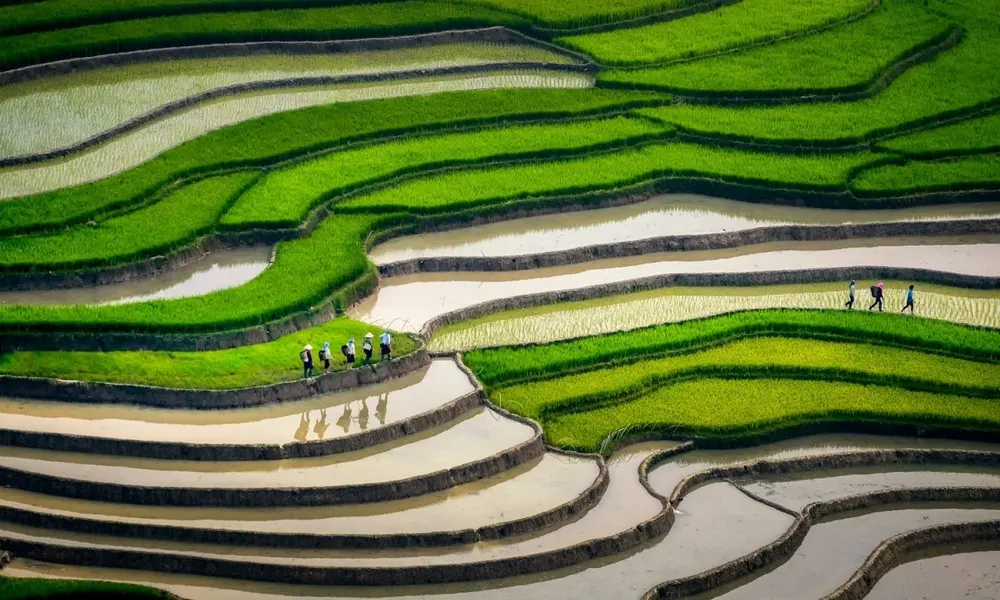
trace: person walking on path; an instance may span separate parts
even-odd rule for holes
[[[329,374],[332,357],[330,350],[330,343],[325,341],[319,353],[319,359],[324,363],[325,374]]]
[[[365,357],[364,366],[372,367],[371,362],[373,354],[373,335],[371,332],[367,332],[364,338],[362,347]]]
[[[355,350],[355,343],[354,338],[350,338],[347,343],[345,352],[347,361],[348,369],[350,370],[354,368],[355,359],[356,355]]]
[[[849,287],[849,297],[848,301],[843,305],[849,310],[853,309],[853,305],[855,301],[855,280],[851,279]]]
[[[874,298],[874,302],[870,306],[868,310],[872,310],[877,304],[878,308],[881,313],[884,309],[883,301],[884,297],[884,282],[880,282],[875,286],[873,286],[872,291]]]
[[[303,364],[303,377],[307,378],[311,377],[313,368],[312,346],[310,344],[306,344],[300,354],[300,358]]]
[[[380,361],[391,361],[391,334],[387,328],[380,336]]]
[[[908,307],[913,315],[914,313],[914,285],[911,284],[907,291],[905,300],[905,304],[901,312],[905,312]]]

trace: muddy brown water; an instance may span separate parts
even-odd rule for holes
[[[257,489],[358,485],[399,480],[422,475],[490,457],[531,439],[535,435],[532,428],[487,409],[479,409],[443,426],[359,451],[314,458],[239,462],[160,460],[123,457],[86,455],[19,448],[0,448],[0,465],[32,473],[102,483],[155,487]]]
[[[974,549],[955,548],[964,551],[938,556],[929,556],[897,567],[881,578],[867,596],[865,600],[1000,600],[1000,543],[994,541],[990,546]]]
[[[813,525],[801,545],[791,558],[778,567],[727,592],[696,596],[697,600],[736,600],[740,599],[755,600],[766,598],[777,600],[796,600],[804,598],[821,598],[834,591],[857,571],[872,552],[886,539],[905,532],[941,525],[1000,519],[1000,505],[993,508],[899,508]]]
[[[860,245],[855,241],[784,243],[714,251],[650,255],[621,259],[596,261],[580,265],[513,272],[469,273],[432,273],[386,279],[377,293],[356,306],[353,313],[358,319],[377,324],[392,323],[395,328],[418,331],[430,320],[443,314],[492,300],[553,291],[576,289],[667,274],[756,272],[865,266],[928,269],[968,275],[1000,277],[1000,240],[994,236],[976,236],[965,238],[934,238],[881,240]]]
[[[855,223],[983,219],[1000,217],[1000,203],[969,204],[919,207],[896,210],[836,210],[748,203],[692,194],[672,194],[629,205],[532,217],[438,232],[406,236],[390,240],[373,248],[369,256],[378,265],[419,258],[442,257],[517,256],[566,250],[585,246],[626,242],[666,236],[697,235],[782,225],[835,225]]]
[[[216,251],[186,265],[155,276],[120,283],[99,286],[37,291],[0,291],[0,304],[48,305],[107,304],[122,304],[155,300],[163,300],[199,296],[245,284],[260,275],[270,264],[272,249],[268,246]]]
[[[433,360],[428,368],[379,384],[293,402],[241,409],[194,411],[152,408],[129,405],[87,404],[0,398],[0,424],[5,429],[118,439],[206,444],[280,444],[321,440],[351,435],[397,422],[437,408],[474,391],[471,382],[451,359]]]
[[[0,505],[59,515],[128,523],[237,531],[316,534],[372,534],[425,533],[443,530],[471,529],[526,518],[553,509],[576,498],[595,482],[600,471],[594,459],[547,453],[541,457],[497,476],[427,495],[397,501],[351,505],[304,507],[246,508],[163,507],[114,504],[55,497],[12,489],[0,489]]]

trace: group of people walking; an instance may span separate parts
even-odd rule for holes
[[[300,354],[300,359],[303,365],[303,377],[308,378],[312,376],[314,365],[312,351],[314,347],[310,344],[306,344]],[[379,336],[380,342],[380,361],[391,361],[391,349],[392,337],[390,332],[386,330]],[[354,338],[350,338],[347,342],[341,346],[341,352],[344,356],[349,370],[354,368],[356,360],[356,350]],[[374,334],[367,332],[363,340],[362,348],[365,358],[363,365],[375,369],[372,363]],[[329,374],[333,357],[331,351],[331,344],[325,341],[319,352],[318,358],[323,364],[325,374]]]
[[[875,285],[871,286],[870,290],[873,300],[868,310],[870,311],[877,306],[880,312],[884,310],[884,283],[880,281]],[[915,309],[914,296],[914,285],[910,284],[908,288],[905,299],[905,303],[901,312],[905,312],[909,308],[912,315]],[[849,287],[849,298],[844,305],[848,310],[852,310],[856,297],[855,280],[851,280]]]

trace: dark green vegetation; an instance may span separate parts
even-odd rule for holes
[[[11,578],[0,576],[0,598],[7,600],[40,600],[44,599],[63,600],[124,600],[165,599],[176,598],[173,595],[157,590],[140,586],[107,582],[37,579],[27,579]]]
[[[802,423],[851,420],[1000,431],[1000,332],[890,315],[779,310],[749,312],[545,345],[472,351],[463,358],[487,387],[492,399],[507,408],[542,422],[551,443],[575,449],[597,450],[609,435],[654,434],[667,436],[757,439]]]

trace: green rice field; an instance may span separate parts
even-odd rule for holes
[[[904,597],[877,568],[921,565],[897,543],[960,563],[995,548],[1000,446],[1000,81],[1000,2],[981,0],[0,0],[0,543],[0,599],[154,598],[194,600],[328,597],[544,599],[772,596],[823,598],[861,593],[842,584],[853,574],[879,598]],[[939,588],[987,590],[965,567],[934,575]],[[374,364],[351,366],[339,348],[353,338],[360,364],[371,334]],[[882,280],[884,311],[873,299]],[[391,357],[378,344],[390,332]]]

